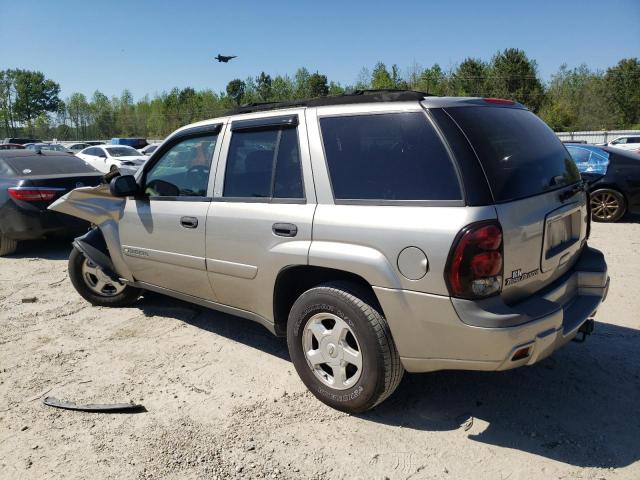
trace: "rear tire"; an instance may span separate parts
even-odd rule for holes
[[[333,282],[319,285],[303,293],[293,305],[289,315],[287,327],[287,342],[292,361],[300,377],[309,390],[322,402],[335,409],[350,413],[360,413],[375,407],[393,393],[401,381],[404,371],[387,323],[370,294],[357,286],[346,282]]]
[[[83,253],[75,247],[70,254],[68,266],[69,275],[71,282],[76,290],[84,299],[97,306],[112,307],[121,307],[128,306],[136,302],[143,290],[109,280],[98,266],[92,263]]]
[[[626,202],[624,196],[616,190],[607,188],[601,188],[590,193],[590,204],[592,215],[592,220],[598,222],[611,223],[620,220],[626,212]]]
[[[0,235],[0,256],[10,255],[16,251],[18,243],[16,240],[10,239],[4,236]]]

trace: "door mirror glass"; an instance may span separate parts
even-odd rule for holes
[[[110,192],[112,196],[119,197],[123,197],[132,196],[138,193],[139,189],[134,176],[130,175],[125,175],[123,176],[118,176],[111,180],[110,185]]]

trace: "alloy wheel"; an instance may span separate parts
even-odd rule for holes
[[[617,216],[621,207],[620,202],[612,193],[604,191],[604,192],[595,193],[591,197],[591,208],[593,216],[597,219],[603,221],[609,220]]]
[[[82,276],[87,286],[94,292],[100,295],[109,297],[117,295],[123,291],[126,286],[120,282],[116,282],[106,275],[100,267],[86,257],[82,265]]]
[[[341,390],[347,389],[353,386],[361,376],[363,366],[362,353],[356,337],[350,326],[342,318],[327,312],[321,312],[310,317],[305,326],[302,337],[303,351],[308,365],[319,380],[324,384],[334,389]]]

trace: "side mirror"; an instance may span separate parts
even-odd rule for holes
[[[118,197],[123,197],[132,196],[138,193],[139,187],[133,175],[124,175],[122,176],[118,176],[112,179],[109,185],[111,195]]]

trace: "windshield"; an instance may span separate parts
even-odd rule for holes
[[[119,147],[107,147],[106,149],[111,157],[135,156],[139,156],[140,154],[138,151],[130,147],[121,146]]]
[[[476,153],[483,167],[496,202],[503,202],[536,195],[572,184],[580,180],[580,174],[573,160],[563,145],[551,129],[541,120],[528,110],[512,108],[492,107],[455,107],[446,110],[465,133]]]

